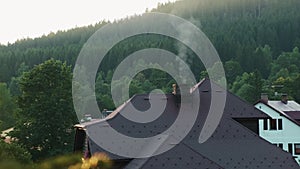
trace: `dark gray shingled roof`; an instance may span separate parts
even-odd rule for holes
[[[188,168],[195,169],[271,169],[296,169],[300,168],[296,162],[290,154],[262,139],[256,134],[234,119],[249,119],[268,118],[265,114],[261,112],[252,105],[249,104],[227,91],[227,98],[224,113],[219,125],[213,135],[204,144],[199,144],[198,139],[208,113],[210,105],[211,93],[211,85],[219,86],[206,79],[196,85],[200,93],[200,104],[198,116],[192,129],[184,139],[172,149],[162,154],[153,157],[141,159],[132,159],[125,168],[132,169],[138,168],[141,169],[184,169]],[[178,107],[174,95],[167,93],[167,105],[165,110],[161,116],[152,122],[144,124],[129,121],[118,113],[126,110],[126,103],[119,108],[105,120],[117,131],[132,137],[140,137],[140,138],[152,136],[164,132],[174,122],[178,114]],[[129,100],[138,110],[147,110],[149,106],[148,94],[142,94],[136,95]],[[90,149],[92,153],[100,151],[105,152],[114,160],[127,159],[105,151],[90,140]],[[102,120],[91,121],[77,126],[84,128],[88,133],[90,128],[101,126]],[[157,95],[157,98],[166,96]],[[163,144],[158,141],[157,144]],[[180,103],[183,104],[190,104],[188,103]]]

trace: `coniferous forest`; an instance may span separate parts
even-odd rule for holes
[[[279,99],[282,92],[288,94],[290,99],[300,102],[300,13],[300,0],[184,0],[172,3],[160,4],[152,12],[170,13],[185,18],[200,28],[207,36],[215,47],[222,61],[225,70],[227,81],[227,86],[230,91],[252,104],[260,98],[261,93],[267,93],[270,99]],[[26,101],[33,98],[29,94],[36,95],[43,91],[31,91],[30,86],[33,80],[47,81],[47,77],[35,73],[40,70],[45,70],[44,74],[51,76],[51,69],[56,69],[63,73],[55,79],[51,79],[52,82],[63,79],[71,83],[71,73],[81,48],[93,33],[108,22],[100,21],[96,24],[48,34],[34,39],[21,39],[11,44],[0,44],[0,129],[3,130],[14,126],[18,126],[14,135],[28,148],[36,146],[40,147],[36,138],[32,138],[30,145],[21,127],[25,124],[24,119],[34,122],[35,114],[33,118],[25,117],[24,113],[33,112],[29,109],[46,108],[41,105],[37,107],[26,107]],[[96,96],[100,110],[107,109],[111,110],[115,108],[110,95],[110,83],[115,69],[125,56],[135,51],[149,47],[165,49],[178,54],[180,49],[175,41],[166,37],[154,35],[142,35],[127,39],[115,46],[105,57],[102,69],[98,72],[96,82]],[[147,70],[138,74],[131,83],[130,90],[130,96],[139,93],[148,93],[154,89],[159,88],[166,92],[172,92],[171,84],[175,82],[170,75],[158,70]],[[53,142],[48,142],[41,157],[38,151],[28,150],[36,161],[40,158],[47,158],[62,153],[62,149],[70,150],[65,148],[72,143],[72,137],[68,140],[64,140],[65,146],[56,146],[55,149],[51,148]],[[196,60],[193,52],[187,50],[186,54],[192,71],[199,81],[207,75],[207,71],[214,71],[214,66],[206,71],[201,62]],[[52,96],[66,99],[60,103],[63,110],[73,112],[71,100],[71,84],[67,85],[62,90],[61,96]],[[132,19],[144,19],[143,16],[133,16],[111,23],[117,26]],[[49,99],[44,92],[40,101],[47,101],[46,106],[51,107],[56,101]],[[72,128],[72,124],[77,122],[70,116],[69,125],[57,126],[62,128]],[[51,125],[43,130],[51,130]],[[43,136],[46,141],[48,136]]]

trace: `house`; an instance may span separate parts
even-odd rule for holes
[[[208,79],[205,79],[193,87],[199,90],[189,90],[190,101],[178,103],[178,94],[181,98],[186,96],[180,96],[180,93],[173,94],[155,94],[154,97],[149,98],[149,94],[142,94],[136,95],[118,108],[105,119],[101,119],[76,125],[76,135],[74,147],[74,151],[81,151],[85,149],[91,154],[98,152],[105,152],[114,162],[114,168],[137,169],[208,169],[294,169],[300,168],[290,153],[283,150],[259,137],[259,119],[266,119],[271,118],[265,114],[246,102],[215,84]],[[114,139],[108,139],[106,134],[100,135],[97,131],[111,127],[116,131],[129,137],[140,138],[145,138],[160,134],[169,128],[177,118],[180,107],[191,107],[194,103],[193,96],[200,96],[199,107],[197,107],[197,115],[195,122],[185,136],[180,142],[176,142],[176,137],[171,132],[160,139],[152,140],[141,146],[137,145],[132,147],[128,146],[119,147],[117,143],[120,140]],[[199,143],[199,136],[208,117],[210,108],[216,106],[211,101],[212,93],[226,94],[227,98],[225,104],[224,112],[216,129],[208,140],[203,143]],[[148,123],[136,123],[125,118],[121,113],[128,111],[130,102],[137,110],[148,110],[150,99],[154,99],[160,101],[166,101],[166,106],[160,117]],[[141,158],[130,158],[114,154],[95,143],[93,137],[97,137],[104,142],[110,143],[113,148],[131,151],[140,150],[135,153],[144,152],[156,153],[169,139],[174,140],[174,144],[170,141],[168,146],[174,146],[169,150],[157,155]],[[191,113],[187,110],[183,114]]]
[[[288,152],[290,152],[298,163],[300,166],[300,104],[294,101],[289,101],[287,95],[282,96],[281,100],[274,101],[268,100],[268,98],[265,94],[262,99],[255,104],[255,107],[262,111],[266,114],[272,118],[270,119],[265,119],[259,120],[259,135],[271,143],[279,147]]]

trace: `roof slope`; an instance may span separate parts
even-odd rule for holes
[[[192,93],[200,95],[200,105],[196,122],[186,137],[172,149],[164,153],[150,158],[142,159],[135,159],[127,166],[145,169],[151,168],[170,168],[174,169],[191,168],[207,168],[250,169],[257,168],[265,169],[269,168],[276,169],[282,169],[291,168],[295,169],[300,168],[291,155],[274,146],[261,138],[250,130],[233,119],[238,118],[246,119],[267,118],[265,114],[236,96],[222,89],[215,84],[210,82],[210,80],[206,79],[195,85],[199,88],[199,93]],[[179,107],[176,103],[175,96],[170,93],[165,96],[157,95],[157,100],[160,97],[167,100],[167,104],[165,110],[159,118],[149,123],[137,123],[128,120],[119,113],[126,110],[126,104],[122,105],[113,115],[106,119],[110,126],[119,132],[131,137],[142,138],[153,136],[161,133],[170,127],[176,119],[178,115]],[[211,96],[211,92],[226,92],[227,98],[223,116],[218,126],[212,136],[204,144],[199,144],[199,135],[203,127],[209,111],[210,107]],[[138,110],[147,110],[150,106],[147,94],[134,96],[130,101]],[[102,127],[102,120],[80,125],[89,132],[89,128]],[[106,151],[91,141],[90,146],[92,152],[102,151]],[[125,158],[107,152],[111,158],[114,159],[123,159]],[[211,91],[211,84],[218,88],[218,91]],[[181,103],[181,106],[188,106],[192,103]],[[105,136],[98,136],[104,139],[105,141]],[[156,143],[163,144],[163,141]],[[173,137],[171,134],[167,137]]]
[[[260,103],[264,104],[272,109],[281,115],[285,117],[291,121],[292,122],[299,126],[300,126],[300,106],[297,102],[293,101],[288,101],[287,104],[286,104],[281,101],[270,101],[266,102],[261,100],[255,104]]]
[[[274,108],[281,111],[285,112],[298,111],[299,113],[300,109],[300,105],[297,102],[293,101],[288,101],[287,104],[282,103],[284,102],[278,101],[268,101],[268,104]]]
[[[225,169],[216,163],[207,158],[183,143],[180,143],[173,149],[163,154],[162,154],[152,157],[144,159],[136,159],[132,160],[132,162],[123,169],[147,169],[174,168],[187,169],[185,168],[198,169],[206,168],[213,169]]]

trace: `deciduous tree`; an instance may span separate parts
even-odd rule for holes
[[[17,138],[17,141],[25,146],[30,152],[35,160],[66,153],[72,151],[73,137],[74,137],[72,128],[76,118],[72,102],[71,85],[72,76],[71,73],[71,67],[57,60],[52,59],[36,66],[28,72],[24,73],[20,80],[20,88],[22,93],[17,102],[20,109],[19,116],[19,120],[12,135]]]

